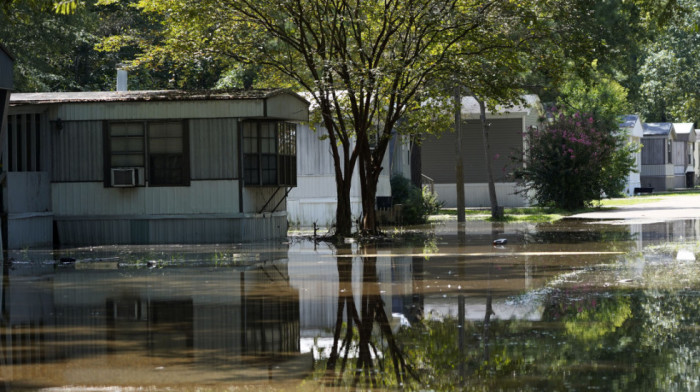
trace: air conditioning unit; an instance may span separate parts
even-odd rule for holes
[[[112,168],[111,173],[111,185],[114,187],[134,187],[140,185],[144,185],[145,181],[144,176],[144,168],[140,167],[133,167],[129,168]]]

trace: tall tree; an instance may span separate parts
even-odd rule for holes
[[[100,5],[88,4],[75,8],[69,13],[56,13],[52,1],[32,0],[5,2],[0,8],[0,39],[13,53],[17,59],[15,66],[15,89],[20,92],[43,91],[58,91],[113,90],[115,86],[116,67],[127,59],[132,59],[139,49],[139,42],[148,41],[157,35],[158,23],[148,18],[133,6],[135,2],[102,1]],[[135,69],[130,78],[130,86],[143,89],[168,87],[173,78],[173,65],[165,64],[158,70]],[[117,46],[111,40],[101,41],[115,35],[131,37]],[[205,74],[197,72],[198,78],[203,79]]]
[[[146,11],[160,14],[164,20],[164,38],[161,45],[153,47],[151,53],[166,50],[175,57],[213,57],[260,65],[283,75],[305,90],[320,110],[322,123],[327,131],[334,161],[338,204],[336,216],[337,234],[346,235],[351,233],[350,202],[349,193],[352,175],[357,164],[360,179],[363,211],[361,230],[372,234],[377,231],[374,209],[378,178],[383,169],[381,163],[398,120],[423,96],[426,81],[437,76],[443,65],[459,54],[467,62],[469,57],[498,47],[485,42],[477,52],[455,52],[456,44],[475,39],[480,27],[497,20],[494,16],[513,7],[513,2],[502,0],[428,0],[351,2],[344,0],[296,0],[292,1],[252,0],[191,2],[174,0],[142,0],[141,5]]]
[[[641,65],[639,75],[641,76],[640,97],[636,102],[640,111],[648,121],[696,122],[700,116],[700,71],[697,65],[700,54],[700,39],[698,19],[700,15],[700,5],[697,1],[687,0],[679,0],[682,11],[669,20],[664,29],[654,41],[645,46],[646,52]]]

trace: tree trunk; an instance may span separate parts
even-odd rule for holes
[[[462,151],[461,116],[461,100],[460,87],[455,85],[454,89],[455,111],[455,132],[456,136],[455,153],[455,157],[456,161],[455,166],[456,184],[457,222],[462,223],[466,222],[465,211],[465,195],[464,186],[463,163]]]
[[[336,218],[336,226],[335,235],[339,237],[348,237],[352,235],[352,210],[350,192],[350,188],[352,177],[346,175],[345,178],[336,178],[337,199]]]
[[[422,169],[420,135],[413,135],[411,143],[410,163],[411,169],[411,181],[417,188],[422,188]]]
[[[499,207],[495,187],[495,183],[492,170],[490,148],[488,133],[489,126],[486,122],[485,105],[483,101],[475,96],[480,108],[480,118],[482,130],[482,136],[484,155],[488,177],[488,185],[491,208],[491,215],[493,219],[499,219],[503,217],[502,211]]]
[[[367,167],[368,165],[365,160],[360,160],[360,177],[363,214],[361,231],[365,234],[375,235],[378,234],[378,230],[376,216],[376,197],[378,177],[381,170],[381,168],[377,169],[372,167]]]

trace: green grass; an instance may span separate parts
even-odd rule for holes
[[[666,192],[662,192],[646,195],[641,195],[633,197],[616,198],[608,199],[604,199],[600,201],[600,206],[604,207],[612,207],[634,205],[658,201],[666,197],[671,197],[693,195],[700,194],[700,189],[694,188],[694,189]]]
[[[626,206],[658,201],[663,198],[657,196],[653,197],[645,196],[639,196],[641,197],[627,198],[623,198],[605,199],[600,201],[600,206],[604,208],[609,207]]]
[[[486,208],[477,208],[465,209],[465,216],[466,220],[482,220],[502,222],[552,222],[561,219],[570,213],[550,208],[536,207],[521,207],[517,208],[504,208],[505,217],[495,220],[490,217],[490,209]],[[439,214],[430,217],[429,221],[437,221],[452,220],[457,216],[457,212],[456,208],[441,209]]]

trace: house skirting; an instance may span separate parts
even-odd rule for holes
[[[670,190],[675,188],[675,176],[645,176],[641,176],[641,181],[642,187],[650,187],[654,188],[654,191],[663,191]]]
[[[289,225],[293,227],[313,227],[314,223],[319,227],[326,228],[330,228],[335,225],[337,202],[336,197],[330,198],[307,198],[295,200],[287,200],[287,210]],[[362,215],[362,204],[360,198],[352,197],[351,202],[352,219],[355,220]]]
[[[52,248],[53,242],[53,234],[52,229],[53,213],[26,213],[8,214],[7,219],[7,227],[2,229],[7,230],[7,249],[13,250],[32,249],[48,249]]]
[[[287,234],[287,219],[286,212],[250,214],[234,216],[212,215],[114,216],[62,216],[54,218],[54,232],[55,246],[65,247],[70,246],[159,244],[203,244],[245,242],[284,238]]]
[[[528,199],[525,195],[515,193],[517,189],[515,183],[496,183],[495,186],[499,206],[510,207],[522,207],[530,205]],[[470,183],[464,185],[465,193],[465,207],[490,207],[490,199],[487,183]],[[444,202],[444,206],[450,208],[456,207],[456,184],[435,184],[435,191],[438,195],[438,199]]]

